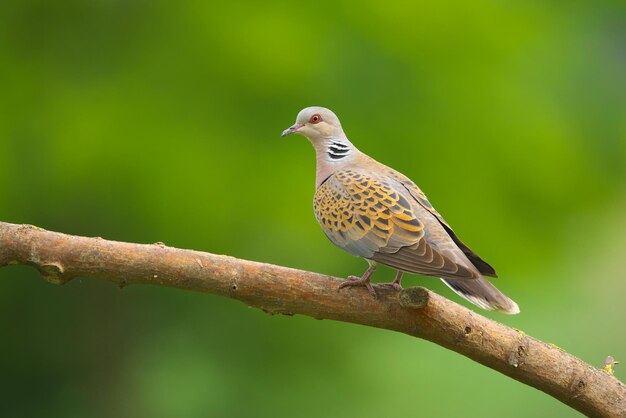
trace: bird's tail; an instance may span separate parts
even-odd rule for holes
[[[440,279],[457,294],[474,304],[486,310],[496,310],[508,314],[516,314],[521,311],[516,303],[501,292],[492,284],[483,277],[476,279],[464,280]]]

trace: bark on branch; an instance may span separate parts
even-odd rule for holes
[[[431,341],[544,392],[589,416],[626,417],[626,386],[611,374],[590,365],[552,345],[543,342],[480,315],[421,287],[408,288],[398,292],[391,289],[378,289],[379,297],[374,300],[365,289],[336,290],[340,279],[315,273],[190,250],[171,248],[159,243],[150,245],[117,242],[96,238],[81,237],[46,231],[35,227],[0,222],[0,265],[21,264],[35,266],[48,281],[60,284],[78,276],[105,279],[123,286],[130,284],[153,284],[210,293],[236,299],[272,314],[301,314],[320,319],[329,319],[354,323],[392,330]]]

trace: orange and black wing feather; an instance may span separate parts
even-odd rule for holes
[[[473,278],[480,277],[472,266],[466,266],[458,254],[459,250],[445,233],[438,234],[426,227],[436,221],[432,214],[423,208],[400,182],[390,177],[374,178],[366,173],[355,170],[338,171],[319,186],[315,196],[314,203],[315,216],[330,240],[338,246],[354,255],[370,259],[403,271],[440,277],[461,278]],[[444,241],[436,242],[441,237]]]

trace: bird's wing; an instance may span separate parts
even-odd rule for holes
[[[338,246],[354,255],[371,259],[403,271],[440,277],[457,278],[473,278],[480,277],[472,266],[467,266],[459,256],[460,252],[448,236],[447,241],[441,245],[424,235],[428,234],[435,238],[432,231],[426,231],[428,224],[436,223],[436,228],[442,229],[430,213],[423,208],[400,182],[388,176],[375,177],[363,171],[355,170],[344,170],[336,173],[328,178],[317,190],[314,201],[315,216],[330,240]]]
[[[443,227],[451,238],[470,261],[478,270],[482,275],[493,277],[498,277],[495,269],[474,252],[464,243],[460,239],[440,214],[436,211],[420,188],[407,177],[391,169],[389,169],[392,176],[402,183],[403,186],[408,190],[411,195],[419,204],[433,215]]]
[[[396,251],[402,247],[417,242],[424,234],[424,226],[414,214],[410,202],[402,195],[380,181],[357,171],[345,170],[334,174],[318,187],[314,200],[314,207],[316,218],[326,234],[333,243],[354,255],[369,258],[376,252],[385,247],[389,251]]]

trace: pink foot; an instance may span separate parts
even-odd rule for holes
[[[366,287],[372,296],[376,298],[376,293],[369,279],[369,277],[363,278],[356,276],[349,276],[347,280],[342,282],[337,288],[340,289],[346,287],[361,286]]]
[[[402,289],[401,283],[403,272],[399,271],[398,271],[395,278],[393,282],[380,284],[380,286],[391,286],[394,290],[399,291]]]
[[[338,286],[338,290],[345,287],[361,286],[366,287],[370,294],[375,298],[377,297],[376,293],[370,281],[370,277],[376,269],[376,265],[374,264],[369,267],[361,277],[355,276],[349,276],[347,280],[343,282]]]

